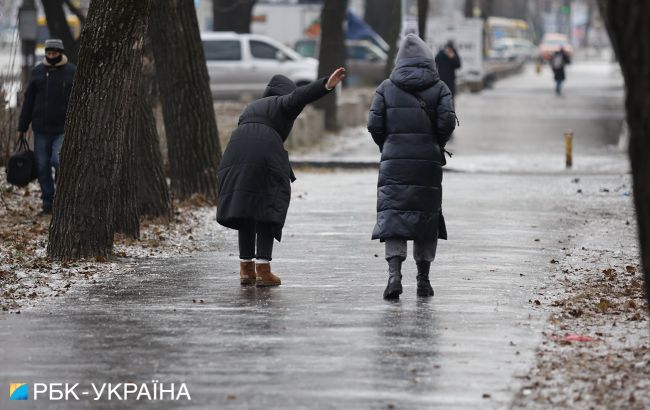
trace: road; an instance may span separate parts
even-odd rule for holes
[[[500,82],[482,94],[461,95],[457,104],[462,124],[449,148],[456,153],[449,166],[458,171],[445,174],[444,208],[451,240],[440,243],[438,257],[432,269],[432,282],[436,295],[430,301],[415,298],[415,268],[410,255],[404,270],[405,291],[399,302],[385,302],[381,297],[386,277],[381,243],[369,240],[375,216],[376,170],[298,172],[283,242],[276,245],[273,266],[284,282],[276,289],[243,289],[238,286],[236,236],[207,218],[205,223],[214,226],[214,250],[185,257],[141,260],[133,272],[78,287],[64,297],[52,299],[19,315],[0,315],[0,382],[78,382],[89,388],[90,382],[187,383],[192,401],[101,401],[8,403],[6,394],[0,395],[0,407],[5,408],[218,408],[312,409],[343,408],[451,409],[506,408],[520,385],[517,377],[531,367],[547,314],[534,302],[547,292],[555,271],[549,261],[562,253],[561,247],[570,246],[570,234],[585,219],[601,210],[578,194],[573,179],[579,177],[585,193],[610,187],[616,206],[629,206],[629,199],[616,188],[629,183],[624,155],[614,148],[622,115],[621,81],[607,64],[577,64],[570,68],[565,98],[554,97],[550,78],[538,77],[531,72]],[[357,129],[332,140],[346,144],[346,149],[310,156],[322,160],[377,160],[376,150]],[[562,131],[567,127],[576,131],[576,170],[563,171]],[[494,158],[508,159],[505,166]]]

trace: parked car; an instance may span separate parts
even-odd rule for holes
[[[568,53],[569,57],[571,57],[573,53],[573,49],[569,42],[567,35],[556,33],[548,33],[544,35],[539,46],[539,53],[538,55],[541,60],[546,61],[550,59],[554,52],[562,48]]]
[[[537,52],[533,43],[528,40],[521,38],[503,38],[494,42],[492,47],[489,52],[489,57],[496,60],[519,61],[528,61],[534,58]]]
[[[251,34],[239,34],[232,32],[210,32],[201,34],[210,80],[210,85],[213,98],[239,98],[244,94],[254,97],[260,97],[272,76],[278,74],[284,75],[299,85],[303,85],[315,80],[317,76],[318,61],[312,58],[306,58],[300,55],[293,50],[266,36]]]
[[[366,40],[346,40],[346,49],[347,53],[346,64],[347,85],[354,85],[363,83],[368,84],[377,84],[385,79],[384,71],[387,59],[387,54],[380,48],[371,42]],[[306,57],[312,57],[317,58],[319,54],[319,39],[299,39],[295,44],[294,48],[300,54]]]

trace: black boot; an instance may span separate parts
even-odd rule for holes
[[[417,277],[417,296],[422,297],[430,297],[434,295],[434,292],[431,286],[429,279],[430,265],[432,264],[429,262],[416,262],[418,272]]]
[[[389,268],[388,275],[389,273],[388,283],[383,295],[384,299],[391,300],[399,299],[399,295],[403,292],[401,281],[402,277],[401,273],[401,269],[402,261],[400,257],[392,257],[387,261]]]

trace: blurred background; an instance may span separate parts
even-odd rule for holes
[[[532,67],[539,75],[553,52],[561,47],[578,60],[612,60],[612,54],[606,30],[599,14],[596,0],[351,0],[337,3],[346,8],[342,20],[348,76],[337,102],[339,109],[330,122],[318,113],[308,109],[302,117],[311,118],[305,125],[298,124],[290,148],[312,145],[310,139],[318,139],[324,131],[363,125],[373,90],[390,72],[399,39],[407,33],[419,33],[436,54],[449,40],[453,42],[462,62],[456,77],[456,88],[461,92],[479,93],[501,78],[521,74],[526,67]],[[329,59],[326,49],[323,57],[320,48],[322,31],[321,20],[323,0],[194,0],[201,33],[222,143],[226,142],[245,103],[260,96],[271,75],[282,73],[301,85],[317,78],[320,57]],[[43,59],[43,41],[49,37],[62,37],[71,60],[76,61],[79,40],[90,0],[5,0],[0,7],[0,68],[4,109],[1,113],[0,163],[10,155],[22,89],[32,67]],[[164,134],[160,112],[157,108],[159,134]],[[310,129],[312,136],[299,135],[302,128]],[[164,138],[160,140],[164,152]]]

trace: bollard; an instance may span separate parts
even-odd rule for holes
[[[574,134],[572,130],[568,130],[564,132],[565,148],[565,161],[566,167],[567,169],[572,167],[572,158],[573,142],[573,138]]]

